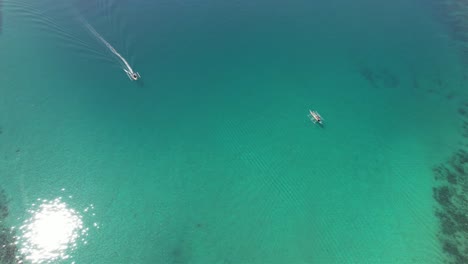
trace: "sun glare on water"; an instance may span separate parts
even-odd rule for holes
[[[19,239],[20,245],[20,251],[25,260],[32,263],[48,263],[54,261],[66,259],[70,258],[70,252],[76,248],[79,241],[83,241],[87,234],[88,228],[84,228],[81,214],[71,208],[59,198],[52,200],[38,200],[38,204],[32,207],[36,207],[28,212],[32,215],[20,228],[20,235]]]

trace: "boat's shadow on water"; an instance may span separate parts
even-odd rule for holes
[[[326,126],[324,124],[316,123],[312,123],[313,127],[316,127],[316,129],[326,129]]]
[[[318,126],[317,127],[317,129],[322,130],[322,129],[326,129],[326,127],[323,123],[321,124],[318,123],[314,125]]]
[[[137,86],[143,88],[144,86],[144,81],[140,79],[141,80],[137,80],[136,83]]]

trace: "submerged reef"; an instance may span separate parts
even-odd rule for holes
[[[4,190],[0,189],[0,223],[3,223],[5,219],[8,215],[9,214],[8,205],[8,201],[5,193]]]
[[[6,226],[5,221],[9,213],[8,206],[8,200],[4,191],[0,189],[0,264],[5,264],[22,263],[18,257],[18,249],[15,243],[15,235],[14,231],[10,228]]]
[[[15,239],[15,238],[14,234],[10,228],[5,228],[7,227],[0,226],[0,263],[5,264],[21,263],[17,257],[17,254],[18,250],[16,244],[14,243]]]
[[[169,252],[169,256],[168,263],[175,264],[183,264],[190,263],[191,261],[191,245],[184,237],[180,237],[174,244],[170,250]]]
[[[377,71],[365,66],[360,66],[362,67],[359,67],[358,71],[362,78],[363,78],[374,88],[395,88],[399,86],[400,84],[398,77],[386,69],[380,70],[382,71]]]
[[[359,70],[360,75],[366,80],[368,81],[370,85],[374,88],[378,88],[377,80],[377,76],[375,76],[374,72],[368,68],[366,67],[361,67]]]
[[[437,204],[435,211],[435,215],[439,219],[440,229],[438,236],[443,251],[447,257],[447,263],[459,264],[468,263],[468,152],[465,145],[461,145],[461,148],[456,151],[446,162],[433,168],[433,173],[437,184],[433,189],[433,196]],[[463,119],[462,134],[465,140],[468,133],[468,117],[466,114],[468,111],[468,105],[464,104],[458,111],[460,115]]]
[[[438,205],[435,210],[435,214],[439,220],[440,226],[439,238],[442,248],[448,259],[447,263],[468,263],[468,167],[468,154],[465,150],[459,149],[446,164],[442,164],[433,169],[435,178],[439,185],[433,188],[433,196]]]
[[[437,0],[433,9],[440,21],[444,24],[447,29],[449,35],[453,39],[459,44],[460,52],[464,64],[468,64],[468,46],[465,44],[468,44],[468,1],[464,0]]]

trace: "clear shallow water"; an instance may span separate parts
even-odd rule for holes
[[[415,1],[400,1],[389,3],[331,1],[324,3],[266,1],[219,3],[214,1],[138,2],[101,1],[91,4],[48,2],[41,3],[3,2],[2,13],[0,95],[0,185],[8,198],[9,215],[2,224],[15,227],[20,238],[28,237],[18,228],[33,222],[31,217],[41,212],[38,199],[52,201],[59,197],[65,205],[49,214],[51,222],[70,223],[62,226],[70,241],[56,234],[53,245],[71,244],[64,249],[56,246],[70,258],[58,257],[53,262],[100,263],[441,263],[447,259],[440,241],[440,223],[433,209],[438,205],[433,197],[434,177],[432,168],[445,161],[461,146],[460,121],[457,109],[466,96],[463,68],[456,49],[429,6]],[[139,83],[129,81],[115,56],[80,24],[78,16],[84,17],[143,77]],[[318,110],[327,121],[323,128],[314,126],[306,117],[308,108]],[[32,244],[19,243],[19,250]]]

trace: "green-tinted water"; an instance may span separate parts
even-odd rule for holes
[[[432,189],[436,184],[431,169],[449,158],[452,152],[461,147],[460,120],[457,109],[466,97],[464,69],[453,42],[434,15],[433,7],[421,1],[330,1],[322,3],[311,1],[176,1],[101,1],[86,4],[49,0],[43,3],[4,1],[2,7],[3,18],[0,47],[0,186],[8,197],[9,215],[1,225],[17,228],[18,250],[28,262],[125,263],[441,263],[448,259],[439,238],[440,224]],[[132,82],[126,76],[117,57],[79,21],[80,16],[90,23],[143,77],[139,82]],[[308,109],[317,110],[326,119],[323,128],[312,124],[307,117]],[[33,215],[43,215],[44,222],[28,220]],[[52,254],[65,251],[71,258]],[[69,246],[70,237],[76,239],[76,246]],[[71,230],[78,235],[61,236]],[[61,202],[46,202],[57,198],[62,197]]]

